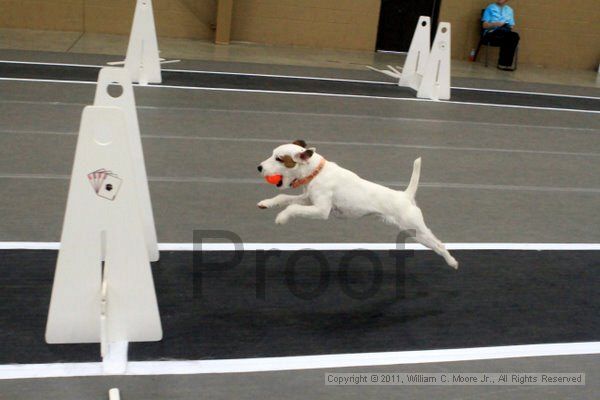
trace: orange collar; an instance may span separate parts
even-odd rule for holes
[[[311,174],[303,178],[293,180],[290,185],[293,188],[297,188],[302,185],[307,184],[313,180],[321,171],[325,165],[326,161],[323,157],[319,163],[319,164]]]

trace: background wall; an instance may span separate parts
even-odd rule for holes
[[[22,28],[120,34],[129,34],[135,6],[135,0],[0,0],[0,27],[13,28]],[[153,0],[158,36],[204,39],[212,40],[214,32],[211,26],[215,21],[216,6],[217,0]]]
[[[373,51],[375,46],[380,4],[380,0],[234,0],[231,24],[231,39],[236,41]],[[520,62],[552,67],[596,69],[600,58],[600,0],[512,0],[508,3],[515,9],[517,30],[521,35]],[[124,34],[129,34],[135,0],[0,0],[0,27]],[[217,5],[218,0],[153,0],[159,36],[213,40]],[[442,0],[439,20],[452,22],[453,35],[452,50],[454,59],[467,59],[471,49],[476,46],[479,38],[479,19],[482,8],[494,0]]]
[[[374,51],[379,15],[380,0],[234,0],[233,4],[232,27],[232,40],[276,44]]]
[[[507,3],[515,10],[516,30],[522,36],[519,52],[519,62],[551,67],[597,69],[600,56],[600,0],[511,0]],[[479,18],[483,9],[494,0],[442,0],[439,20],[452,22],[452,58],[464,60],[468,58],[470,52],[478,43],[480,32]]]

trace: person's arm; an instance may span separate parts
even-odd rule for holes
[[[502,22],[490,22],[484,21],[482,25],[484,29],[488,29],[496,27],[500,27],[504,25],[504,23]]]
[[[514,10],[513,12],[512,7],[510,10],[510,14],[509,19],[507,23],[511,28],[511,29],[515,27]]]
[[[489,29],[499,27],[503,25],[504,25],[504,23],[499,21],[493,22],[489,22],[494,20],[494,11],[492,7],[493,6],[488,6],[485,10],[482,17],[482,27],[485,29]]]

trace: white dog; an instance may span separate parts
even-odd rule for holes
[[[433,250],[444,258],[449,266],[458,269],[458,263],[450,254],[442,243],[425,224],[422,213],[415,201],[415,196],[419,182],[421,158],[414,160],[413,172],[406,191],[397,191],[363,179],[354,173],[332,162],[327,161],[312,148],[307,148],[306,143],[300,139],[291,144],[286,144],[275,148],[272,155],[258,166],[259,171],[280,189],[304,187],[302,195],[289,195],[283,194],[258,202],[258,207],[262,209],[283,206],[288,206],[277,215],[275,222],[279,224],[285,224],[293,217],[303,217],[319,219],[328,219],[329,215],[345,218],[356,218],[368,215],[378,215],[387,223],[393,224],[401,230],[414,230],[418,242]]]

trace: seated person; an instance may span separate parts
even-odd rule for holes
[[[498,64],[499,69],[511,71],[514,70],[513,65],[515,51],[520,39],[518,33],[512,31],[515,25],[514,14],[513,9],[506,4],[508,0],[496,0],[496,2],[489,5],[485,10],[482,17],[482,24],[484,31],[484,41],[492,45],[500,47],[500,52]]]

